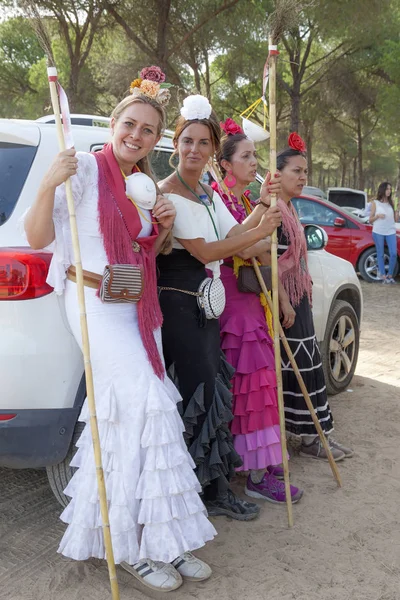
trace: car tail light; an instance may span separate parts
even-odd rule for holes
[[[46,283],[46,280],[52,254],[47,252],[32,250],[28,248],[0,248],[0,301],[5,300],[26,300],[44,296],[52,292],[53,288]]]
[[[16,414],[0,414],[0,422],[3,421],[8,421],[14,419],[16,416]]]

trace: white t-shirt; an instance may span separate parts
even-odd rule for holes
[[[373,232],[382,235],[391,235],[396,233],[396,230],[394,216],[394,210],[388,202],[382,202],[378,200],[374,201],[376,207],[375,216],[382,214],[386,215],[384,219],[380,218],[376,219],[373,223]]]
[[[201,238],[208,242],[212,242],[225,239],[230,230],[238,224],[236,220],[231,214],[218,194],[214,190],[213,197],[213,205],[205,206],[177,194],[171,193],[165,195],[174,203],[177,213],[172,233],[174,237],[173,242],[173,247],[177,249],[184,249],[177,239],[188,239],[186,240]],[[215,277],[219,276],[221,260],[209,263],[205,266],[212,270]],[[218,233],[218,238],[215,230],[216,229]]]

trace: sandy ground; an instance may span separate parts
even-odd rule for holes
[[[400,338],[400,288],[363,284],[365,308],[360,355],[356,375],[348,391],[330,400],[335,417],[337,437],[353,446],[356,452],[355,457],[339,464],[344,484],[342,489],[337,488],[327,465],[294,456],[291,461],[292,481],[306,490],[302,501],[294,507],[295,526],[288,530],[285,508],[264,503],[260,519],[250,523],[240,523],[221,518],[213,519],[219,534],[215,541],[197,553],[212,565],[214,575],[210,580],[197,585],[188,583],[166,597],[176,600],[190,599],[311,600],[398,600],[400,596]],[[59,508],[50,491],[44,471],[12,471],[0,468],[0,598],[10,600],[103,600],[111,598],[106,565],[102,561],[73,562],[56,555],[57,543],[64,529],[58,518]],[[160,598],[164,595],[146,590],[126,572],[118,568],[121,600]],[[237,479],[236,491],[241,491],[243,480]]]

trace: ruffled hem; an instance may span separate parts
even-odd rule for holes
[[[112,532],[113,551],[115,563],[119,564],[124,561],[130,564],[135,564],[139,559],[150,558],[168,563],[187,551],[191,551],[199,548],[215,537],[216,531],[204,513],[198,513],[186,519],[180,519],[157,525],[136,526],[129,530],[118,533]],[[105,559],[105,550],[102,531],[101,527],[89,530],[73,523],[68,528],[57,551],[70,558],[77,560],[86,560],[92,557],[100,559]],[[142,540],[139,546],[138,539]]]
[[[243,465],[236,470],[243,471],[265,469],[271,465],[277,465],[282,463],[282,455],[280,441],[280,427],[276,425],[256,432],[244,435],[235,435],[234,442],[235,449],[242,459]]]
[[[143,557],[169,562],[184,552],[201,547],[216,535],[216,531],[206,517],[205,508],[198,494],[201,488],[193,470],[194,463],[187,450],[182,434],[184,427],[176,406],[179,395],[170,381],[162,382],[152,375],[152,380],[143,388],[143,382],[137,382],[138,389],[147,389],[147,397],[141,401],[138,411],[138,421],[142,423],[142,433],[131,439],[124,420],[123,407],[126,399],[119,401],[120,392],[111,384],[98,402],[98,415],[104,475],[109,509],[109,520],[116,563],[126,561],[131,564]],[[75,560],[84,560],[90,557],[105,558],[102,530],[102,522],[97,487],[96,472],[89,426],[86,426],[77,444],[78,450],[71,465],[78,468],[64,492],[72,498],[60,518],[69,525],[60,545],[59,552]],[[89,417],[86,401],[79,419],[88,423]]]
[[[185,427],[184,437],[189,445],[189,451],[196,466],[196,474],[203,490],[210,482],[219,478],[219,488],[221,492],[229,487],[229,480],[234,474],[235,468],[241,466],[241,461],[233,446],[232,436],[228,426],[233,417],[232,410],[232,395],[230,391],[230,380],[235,372],[232,367],[226,360],[222,354],[220,373],[216,376],[213,402],[209,408],[198,436],[194,439],[194,432],[199,419],[203,417],[206,412],[204,396],[204,383],[200,383],[189,401],[183,416]],[[168,372],[169,376],[175,381],[175,385],[180,386],[175,376],[175,370],[172,364]]]
[[[221,319],[221,344],[227,358],[237,370],[232,382],[234,399],[234,418],[230,428],[233,435],[249,434],[279,425],[279,417],[277,403],[276,379],[273,346],[264,320],[240,311],[233,311]]]

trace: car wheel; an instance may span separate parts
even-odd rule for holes
[[[48,480],[51,488],[58,502],[64,507],[68,505],[70,498],[64,494],[64,490],[71,479],[76,469],[70,466],[70,463],[77,450],[76,444],[86,424],[78,421],[76,424],[68,452],[64,460],[57,464],[46,468]]]
[[[361,276],[365,281],[370,282],[375,282],[380,281],[378,274],[378,268],[376,248],[374,247],[370,247],[362,254],[359,260],[358,264],[358,268]],[[389,255],[386,248],[385,249],[384,260],[386,272],[388,270],[389,262]],[[397,262],[393,276],[395,277],[398,273],[399,267],[398,262]]]
[[[337,394],[345,390],[350,383],[353,377],[357,362],[359,348],[360,330],[357,316],[352,306],[347,302],[340,300],[336,300],[333,304],[330,312],[327,324],[324,342],[322,348],[322,360],[326,383],[327,393],[331,395]]]

